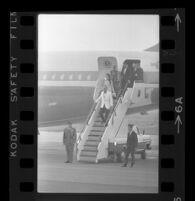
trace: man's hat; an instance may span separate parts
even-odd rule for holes
[[[130,124],[129,122],[128,126],[133,127],[133,124]]]
[[[69,125],[72,125],[72,122],[71,121],[67,121],[68,126]]]

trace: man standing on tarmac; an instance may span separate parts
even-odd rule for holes
[[[74,146],[76,142],[77,137],[76,130],[76,129],[72,127],[72,123],[71,122],[67,122],[68,125],[69,126],[64,129],[63,140],[63,144],[64,144],[66,149],[67,161],[64,163],[71,163],[73,162]]]
[[[125,161],[123,165],[122,166],[122,167],[126,167],[128,163],[129,155],[130,153],[131,155],[131,164],[130,168],[131,167],[134,165],[135,161],[135,152],[138,142],[137,134],[137,130],[136,126],[135,126],[132,124],[128,124],[128,128],[127,143],[125,157]]]

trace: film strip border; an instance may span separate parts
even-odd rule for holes
[[[37,129],[37,94],[37,68],[36,38],[37,29],[36,24],[36,14],[11,12],[10,15],[10,192],[10,200],[34,200],[37,169],[37,164],[36,160],[37,156],[37,143],[36,139]]]
[[[20,12],[10,12],[10,200],[38,200],[44,198],[47,200],[60,200],[64,198],[65,194],[42,194],[37,193],[37,76],[37,17],[38,13]],[[184,134],[185,120],[184,116],[185,108],[185,17],[185,9],[173,9],[152,11],[125,11],[121,13],[129,14],[159,14],[160,18],[160,90],[159,143],[159,194],[141,194],[137,195],[129,193],[128,197],[136,200],[149,200],[154,201],[161,200],[180,201],[184,200],[184,169],[185,154],[184,150],[185,140]],[[110,12],[118,14],[122,12]]]

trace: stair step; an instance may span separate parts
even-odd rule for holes
[[[93,151],[82,150],[81,153],[80,157],[81,156],[87,156],[92,157],[92,156],[96,157],[97,156],[97,152]]]
[[[90,131],[104,131],[105,129],[105,127],[99,127],[101,126],[95,127],[97,126],[92,126],[92,130]]]
[[[95,128],[95,130],[92,126],[92,130],[89,131],[94,132],[101,132],[101,134],[104,130],[99,129],[99,130]]]
[[[95,126],[96,127],[102,128],[103,131],[105,128],[105,124],[101,124],[100,122],[100,124],[96,123],[94,125],[93,123],[92,130]]]
[[[94,122],[93,127],[106,127],[104,126],[106,125],[101,122]]]
[[[93,151],[97,151],[97,145],[93,146],[88,145],[84,145],[84,150]]]
[[[97,155],[86,155],[81,153],[81,155],[79,156],[84,157],[94,158],[95,160],[96,156]]]
[[[92,146],[84,145],[84,149],[82,150],[89,151],[96,151],[97,153],[97,146]]]
[[[94,125],[103,126],[105,126],[105,123],[102,123],[102,120],[95,120],[94,123]]]
[[[99,121],[102,122],[102,119],[99,115],[95,117],[95,121]]]
[[[98,136],[90,136],[89,134],[88,139],[88,140],[93,141],[100,141],[101,140],[101,136],[100,135]]]
[[[85,143],[85,145],[91,145],[98,146],[100,141],[93,141],[87,140]]]
[[[87,136],[90,137],[95,137],[100,139],[101,140],[102,135],[95,135],[91,134]],[[90,140],[90,139],[89,138],[89,140]]]
[[[80,156],[79,162],[80,161],[87,162],[91,162],[96,163],[96,157],[92,156],[94,157],[86,156]]]
[[[102,136],[103,134],[103,132],[90,131],[89,137],[90,136]]]
[[[102,122],[102,118],[100,117],[96,117],[95,121]]]

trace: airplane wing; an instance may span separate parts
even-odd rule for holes
[[[155,52],[159,52],[159,43],[158,43],[154,45],[144,50],[144,51]]]
[[[70,121],[74,124],[79,124],[77,123],[82,124],[85,122],[85,121],[87,117],[88,116],[82,116],[73,118],[66,119],[62,119],[50,121],[40,122],[38,124],[39,129],[41,127],[45,127],[60,126],[58,127],[62,126],[65,126],[67,123],[67,121]]]

